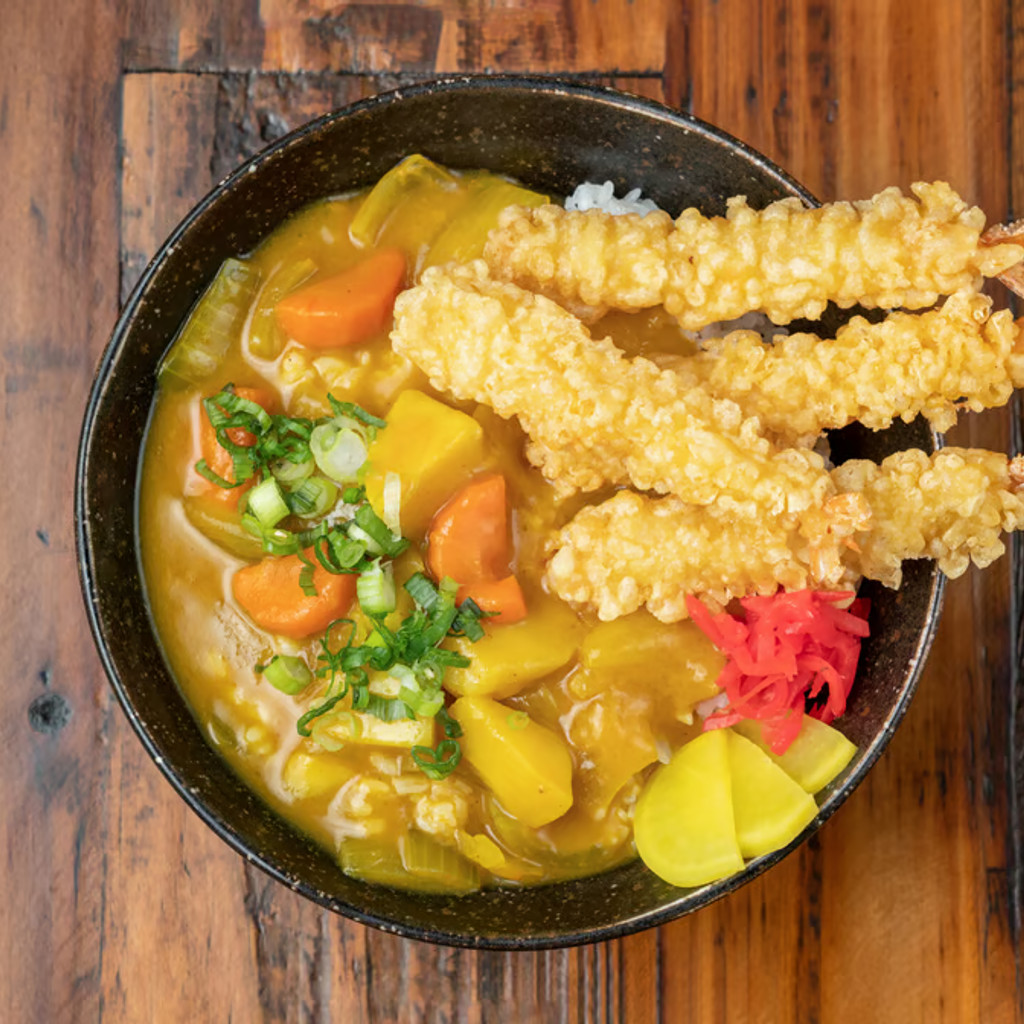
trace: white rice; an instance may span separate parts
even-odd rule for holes
[[[607,180],[602,184],[584,182],[579,185],[571,196],[566,199],[565,210],[584,212],[591,209],[599,209],[613,215],[635,213],[642,216],[660,209],[652,200],[643,198],[639,188],[634,188],[621,198],[615,197],[613,182]]]

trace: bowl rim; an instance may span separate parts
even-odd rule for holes
[[[620,937],[663,924],[708,905],[749,882],[789,854],[825,822],[863,780],[890,741],[915,692],[938,627],[946,578],[932,567],[925,618],[897,700],[878,733],[862,755],[855,772],[830,793],[809,825],[785,847],[748,862],[741,872],[699,888],[680,890],[680,897],[617,922],[578,932],[538,936],[474,935],[437,926],[427,927],[396,921],[334,897],[293,876],[251,848],[235,829],[204,803],[167,757],[144,723],[110,651],[97,603],[97,582],[86,506],[87,478],[97,421],[112,365],[126,346],[139,305],[161,264],[195,222],[233,186],[267,161],[336,123],[408,99],[439,92],[506,89],[571,96],[661,120],[710,139],[734,151],[810,205],[821,205],[811,192],[769,158],[727,132],[691,114],[650,99],[596,83],[540,74],[462,74],[442,76],[373,95],[308,121],[244,161],[196,203],[156,250],[122,307],[96,368],[85,409],[77,454],[74,487],[74,535],[81,590],[92,637],[107,679],[143,748],[178,795],[221,840],[276,881],[324,907],[361,924],[409,938],[460,948],[504,950],[542,950],[589,944]],[[136,480],[133,547],[141,576],[138,536],[138,484]],[[942,437],[931,430],[934,447],[942,447]]]

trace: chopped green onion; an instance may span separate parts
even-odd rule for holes
[[[386,421],[370,413],[356,403],[340,401],[328,393],[328,401],[336,416],[341,417],[345,416],[352,417],[364,424],[371,427],[381,429],[386,427]]]
[[[452,626],[453,633],[465,635],[472,642],[476,642],[483,638],[486,634],[480,623],[480,618],[489,613],[484,613],[472,598],[467,598],[458,607],[458,611]]]
[[[347,536],[339,530],[329,535],[329,543],[334,558],[341,569],[345,571],[354,569],[367,553],[367,548],[360,540]]]
[[[344,747],[344,743],[331,734],[330,730],[339,726],[347,730],[351,740],[358,741],[363,732],[363,723],[353,711],[346,709],[321,718],[315,723],[310,731],[310,736],[317,745],[330,752],[336,752]]]
[[[299,536],[289,531],[279,528],[275,529],[264,527],[256,517],[248,512],[241,516],[241,524],[244,529],[261,540],[262,550],[267,553],[275,555],[287,555],[297,553],[302,547]]]
[[[421,690],[416,690],[410,687],[402,686],[398,696],[418,715],[425,718],[433,718],[443,706],[444,702],[443,696],[439,688],[436,692],[426,693]]]
[[[342,494],[342,501],[347,504],[356,505],[363,501],[365,497],[365,488],[362,486],[348,486],[343,489]]]
[[[368,553],[374,556],[381,556],[385,554],[383,547],[374,540],[375,539],[353,522],[350,522],[347,528],[348,537],[353,541],[360,543]]]
[[[335,422],[318,425],[312,432],[310,439],[310,448],[317,465],[325,475],[338,482],[346,482],[354,479],[367,458],[367,449],[365,441],[353,428],[339,428]]]
[[[371,567],[360,574],[356,586],[357,596],[360,606],[366,615],[373,617],[385,616],[396,609],[396,590],[391,566],[384,567],[377,561]]]
[[[338,487],[334,482],[324,477],[314,476],[304,481],[294,490],[285,496],[284,500],[292,513],[305,518],[317,517],[323,515],[333,508],[338,499]]]
[[[289,515],[289,509],[277,481],[272,477],[268,477],[251,490],[248,495],[247,508],[248,512],[253,515],[262,527],[268,530],[272,529],[283,519]]]
[[[265,433],[271,429],[274,424],[274,417],[258,403],[237,394],[232,384],[226,384],[217,395],[203,399],[203,405],[213,427],[219,432],[228,428],[241,427],[257,435]]]
[[[379,518],[369,504],[363,504],[356,511],[354,518],[355,525],[359,528],[379,546],[383,553],[392,558],[396,557],[404,551],[409,545],[409,541],[395,536],[383,520]],[[350,528],[350,536],[353,534]]]
[[[448,712],[446,708],[442,707],[437,714],[437,719],[442,725],[443,730],[446,736],[451,739],[456,739],[462,736],[463,732],[461,726]]]
[[[315,461],[310,457],[300,462],[292,461],[286,458],[280,458],[275,460],[270,464],[269,469],[273,476],[285,487],[295,487],[311,476],[315,469]]]
[[[310,669],[302,659],[296,656],[286,655],[276,655],[265,665],[256,665],[256,673],[261,673],[270,684],[280,691],[290,695],[295,695],[302,692],[312,681],[313,675]]]
[[[253,537],[242,526],[237,511],[229,507],[223,502],[200,496],[184,496],[183,505],[186,516],[191,525],[210,540],[237,557],[248,559],[259,558],[262,552],[261,540]]]
[[[442,780],[454,771],[461,759],[461,749],[458,743],[452,739],[444,739],[438,743],[436,748],[421,746],[414,746],[411,751],[411,755],[414,761],[429,778],[436,780]]]
[[[405,582],[404,587],[413,599],[415,603],[428,612],[438,600],[438,591],[432,582],[421,572],[416,572]]]
[[[314,564],[307,559],[305,555],[300,552],[299,556],[303,563],[303,567],[300,571],[299,580],[299,584],[300,588],[306,596],[313,597],[317,596],[317,591],[314,578],[315,568]]]
[[[392,722],[416,717],[412,710],[405,702],[398,698],[389,698],[367,692],[367,696],[362,711],[385,722]]]
[[[210,482],[224,489],[232,489],[240,486],[247,481],[243,479],[232,482],[220,476],[210,468],[205,459],[200,459],[194,467],[198,473]]]

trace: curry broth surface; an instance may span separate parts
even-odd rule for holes
[[[258,358],[249,351],[249,332],[262,307],[258,293],[244,329],[203,391],[191,386],[163,387],[157,397],[146,445],[140,495],[141,550],[147,593],[160,640],[175,677],[206,736],[244,781],[283,816],[335,853],[353,872],[378,881],[415,888],[460,889],[460,879],[403,877],[392,853],[407,834],[431,836],[443,848],[455,848],[454,831],[491,838],[504,853],[507,862],[496,874],[476,867],[474,884],[519,884],[593,873],[632,856],[630,811],[649,766],[694,733],[686,711],[706,689],[687,695],[657,652],[645,667],[597,679],[581,667],[579,658],[504,701],[511,713],[522,712],[564,737],[573,757],[573,807],[565,816],[536,831],[507,815],[465,760],[447,780],[431,781],[415,766],[407,750],[350,742],[339,750],[325,750],[296,732],[296,720],[324,691],[320,682],[296,698],[277,691],[253,670],[276,653],[317,652],[319,639],[297,642],[265,634],[248,619],[231,594],[231,576],[245,563],[199,533],[186,516],[185,504],[201,483],[194,469],[201,399],[227,384],[269,387],[278,396],[278,411],[314,417],[327,413],[326,392],[385,417],[398,392],[412,387],[452,404],[430,388],[422,374],[392,352],[385,331],[365,345],[318,354],[291,344],[273,359]],[[522,432],[485,407],[459,405],[485,427],[485,457],[476,470],[500,471],[507,481],[515,555],[513,566],[527,598],[528,616],[574,614],[545,592],[541,582],[544,537],[577,510],[579,502],[556,502],[552,488],[524,461]],[[260,272],[264,294],[279,273],[307,259],[316,263],[316,277],[338,272],[366,255],[349,240],[348,226],[362,199],[358,196],[317,202],[285,223],[248,259]],[[634,354],[671,350],[680,336],[654,315],[612,316],[603,327]],[[423,260],[415,224],[386,224],[377,243],[404,247],[414,268]],[[491,176],[472,173],[461,178],[448,206],[423,211],[426,221],[448,216]],[[398,584],[422,565],[423,537],[412,536],[413,547],[395,563]],[[361,843],[377,844],[367,864],[352,863],[347,854]],[[694,657],[714,679],[713,661],[695,639]],[[580,621],[581,636],[594,624]]]

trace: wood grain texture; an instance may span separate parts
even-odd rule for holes
[[[1020,762],[1021,562],[1003,562],[950,585],[942,626],[918,695],[893,744],[867,781],[817,837],[765,876],[709,909],[658,930],[593,947],[534,954],[472,953],[404,941],[327,914],[248,867],[187,811],[150,763],[108,693],[79,604],[69,510],[76,436],[91,374],[118,307],[163,236],[212,183],[261,146],[316,114],[394,85],[454,70],[525,70],[584,75],[691,110],[762,149],[823,198],[863,196],[887,184],[942,176],[997,217],[1024,214],[1023,2],[896,0],[685,0],[543,0],[532,5],[474,0],[355,4],[285,0],[62,0],[46,7],[8,0],[0,33],[0,311],[0,442],[7,485],[2,502],[0,630],[5,787],[0,793],[5,913],[0,935],[0,1021],[401,1021],[998,1022],[1024,1019],[1020,979]],[[1022,443],[1020,416],[1004,411],[966,419],[951,440],[1007,450]]]

